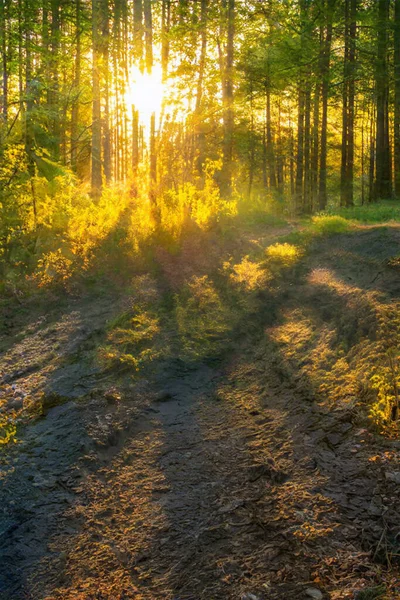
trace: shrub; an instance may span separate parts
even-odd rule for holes
[[[221,348],[221,343],[226,339],[226,335],[231,327],[232,316],[229,309],[225,306],[214,286],[207,276],[193,278],[180,294],[176,296],[176,320],[184,357],[191,359],[197,359],[212,355]]]
[[[312,218],[312,229],[316,234],[323,235],[331,235],[335,234],[344,233],[350,229],[351,225],[349,221],[344,218],[340,216],[332,215],[320,215]]]
[[[259,263],[250,260],[249,256],[245,256],[241,262],[232,266],[229,262],[224,265],[225,270],[230,270],[229,277],[232,283],[242,289],[248,292],[254,291],[263,288],[267,284],[271,277],[270,273]]]
[[[292,244],[286,243],[276,243],[270,246],[266,250],[266,255],[269,263],[274,266],[280,268],[286,268],[294,266],[298,262],[301,257],[303,253],[301,249],[297,246]]]

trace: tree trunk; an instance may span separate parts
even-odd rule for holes
[[[328,114],[328,102],[330,82],[330,62],[332,41],[333,19],[335,0],[331,2],[328,0],[328,4],[325,5],[326,15],[326,28],[324,44],[322,65],[321,72],[322,79],[321,96],[322,111],[321,118],[321,131],[319,177],[318,204],[320,210],[325,210],[327,203],[327,136]]]
[[[303,203],[302,212],[307,214],[311,212],[311,191],[310,187],[311,179],[310,158],[311,142],[311,86],[310,81],[311,77],[311,73],[307,73],[307,83],[305,93],[305,103],[304,126],[304,180]]]
[[[144,0],[144,11],[145,33],[145,56],[146,70],[150,74],[153,66],[153,36],[152,15],[151,0]]]
[[[134,0],[133,9],[133,17],[134,21],[133,26],[133,33],[134,57],[140,65],[142,65],[143,49],[143,0]]]
[[[138,171],[139,161],[139,115],[137,110],[132,105],[132,166],[133,176],[136,181]]]
[[[226,56],[223,75],[223,102],[224,106],[223,117],[224,134],[223,143],[223,168],[222,173],[223,177],[222,186],[222,192],[225,197],[229,197],[232,192],[232,172],[233,150],[234,117],[233,100],[233,72],[234,50],[235,20],[235,0],[226,0],[227,31]]]
[[[154,217],[157,222],[159,221],[159,216],[157,208],[156,186],[157,182],[157,168],[156,145],[155,118],[154,112],[151,116],[150,139],[150,191],[149,195],[152,212]]]
[[[79,117],[80,95],[81,67],[81,0],[76,0],[75,5],[75,17],[76,39],[74,83],[73,82],[74,91],[71,115],[71,166],[75,173],[78,173],[79,140]]]
[[[3,123],[6,125],[8,120],[8,39],[7,24],[9,16],[8,13],[8,0],[1,0],[0,5],[0,29],[1,41],[2,63],[2,87],[1,110]]]
[[[101,139],[101,109],[100,86],[100,62],[99,31],[101,4],[101,0],[92,0],[92,36],[93,52],[92,75],[93,93],[92,108],[92,147],[91,152],[92,174],[92,193],[94,197],[100,196],[102,185]]]
[[[311,191],[310,204],[311,210],[314,210],[316,203],[317,191],[319,156],[319,138],[320,116],[320,83],[318,80],[315,87],[313,107],[313,118],[312,141],[311,166],[310,191]]]
[[[295,193],[295,210],[297,214],[301,214],[303,207],[303,184],[304,162],[304,129],[305,107],[305,94],[302,88],[304,82],[301,82],[298,93],[298,111],[297,134],[297,143],[296,166]]]
[[[162,69],[162,73],[163,81],[166,81],[168,74],[169,55],[170,45],[169,37],[171,16],[171,0],[162,0],[162,22],[161,26],[162,30],[161,32],[162,44],[161,55]]]
[[[376,78],[377,120],[376,143],[376,175],[374,199],[385,199],[390,198],[392,194],[391,173],[391,155],[389,135],[389,88],[388,59],[387,55],[388,45],[389,14],[390,0],[378,0],[378,26],[377,45]]]
[[[201,13],[200,17],[201,35],[201,44],[199,64],[196,98],[195,113],[194,117],[195,123],[194,123],[197,151],[197,169],[200,175],[203,171],[205,143],[204,125],[201,118],[201,112],[203,95],[204,77],[206,63],[207,47],[207,31],[208,9],[208,0],[201,0]]]
[[[354,130],[355,108],[355,87],[356,65],[356,47],[357,25],[357,6],[358,0],[350,0],[350,14],[349,37],[349,71],[348,94],[348,108],[347,157],[346,182],[346,206],[353,206],[354,202]]]
[[[51,127],[53,139],[53,159],[58,160],[60,156],[60,123],[59,72],[60,27],[60,5],[59,0],[51,0],[51,58],[49,100],[49,108],[51,116]]]
[[[277,185],[276,172],[275,157],[274,144],[272,132],[271,105],[270,87],[269,80],[266,84],[265,94],[266,92],[266,121],[265,125],[266,129],[266,151],[268,167],[269,177],[269,188],[276,191]]]
[[[397,198],[400,198],[400,0],[395,0],[394,34],[394,85],[395,89],[394,112],[394,170],[395,192]]]
[[[101,37],[102,55],[101,59],[103,80],[104,84],[104,114],[102,122],[103,130],[103,164],[105,180],[108,184],[111,179],[111,145],[110,122],[110,80],[109,57],[109,40],[110,36],[109,21],[109,7],[108,0],[102,0],[101,5]]]

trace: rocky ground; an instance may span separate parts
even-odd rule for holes
[[[15,442],[3,446],[0,471],[0,599],[5,600],[280,600],[400,598],[397,561],[400,553],[400,441],[378,435],[365,418],[353,389],[344,387],[350,376],[345,369],[337,377],[337,386],[347,390],[345,397],[332,402],[332,380],[325,398],[321,390],[322,365],[318,362],[333,328],[357,346],[340,315],[360,309],[359,298],[379,297],[379,306],[396,304],[400,289],[398,273],[387,261],[400,253],[400,231],[395,227],[360,231],[322,241],[299,275],[264,305],[235,338],[232,350],[217,360],[193,363],[171,362],[149,375],[121,381],[95,364],[92,352],[108,321],[124,308],[125,296],[67,300],[47,311],[29,311],[9,322],[3,337],[1,415],[13,415],[18,425]]]

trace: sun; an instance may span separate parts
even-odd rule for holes
[[[135,107],[139,114],[139,120],[145,127],[149,124],[152,114],[155,114],[156,119],[159,117],[162,109],[164,97],[164,86],[162,80],[162,71],[159,65],[153,67],[151,73],[141,72],[137,67],[133,67],[130,72],[129,79],[129,86],[127,96],[127,104]]]

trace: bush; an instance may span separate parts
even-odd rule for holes
[[[303,254],[302,250],[297,246],[286,242],[284,243],[276,243],[270,246],[266,250],[266,255],[269,263],[277,268],[288,268],[294,266],[299,260]]]
[[[344,218],[340,216],[332,215],[320,215],[312,218],[312,229],[316,234],[321,235],[331,235],[348,232],[351,227],[350,222]]]
[[[247,292],[255,291],[261,289],[266,286],[272,275],[259,263],[250,260],[248,256],[245,256],[240,263],[233,265],[230,263],[224,263],[224,269],[230,271],[229,274],[230,281],[239,288]]]
[[[232,323],[232,315],[229,309],[223,302],[213,284],[207,276],[193,278],[176,298],[176,321],[183,352],[183,357],[188,359],[195,360],[212,355],[221,349],[221,345],[226,339],[226,335],[230,331]]]

